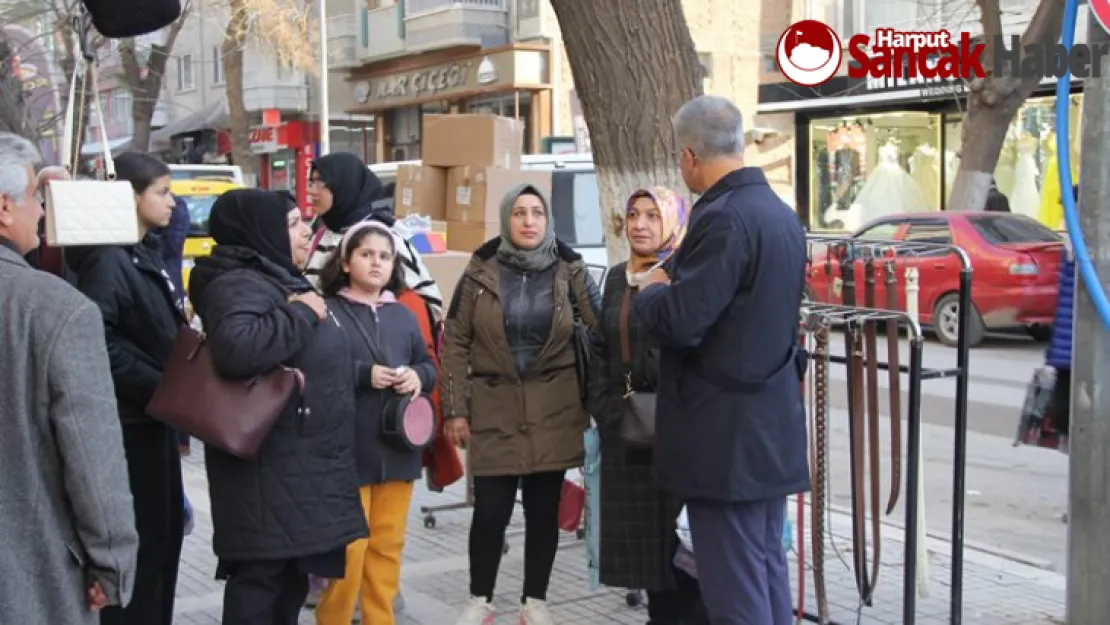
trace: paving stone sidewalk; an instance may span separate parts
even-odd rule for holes
[[[464,500],[464,488],[459,484],[444,493],[431,493],[420,484],[410,514],[402,585],[406,605],[397,625],[451,625],[468,594],[467,535],[470,517],[468,509],[437,513],[435,529],[425,529],[419,506],[455,503]],[[965,556],[963,623],[987,625],[1040,625],[1064,622],[1064,576],[994,555],[967,549]],[[853,575],[843,562],[850,562],[850,521],[844,514],[832,513],[830,527],[832,539],[826,548],[826,573],[832,617],[838,625],[857,623],[889,625],[901,623],[902,544],[898,528],[884,527],[882,566],[873,606],[859,611]],[[210,548],[211,524],[202,449],[195,443],[193,454],[184,461],[186,486],[196,514],[196,529],[186,540],[182,556],[175,624],[219,624],[223,586],[213,578],[216,562]],[[583,543],[567,534],[555,565],[548,600],[557,623],[564,625],[641,625],[647,621],[645,609],[628,607],[623,589],[589,590]],[[510,551],[503,559],[495,603],[501,615],[498,623],[516,625],[516,607],[522,585],[523,518],[518,506],[508,540]],[[918,624],[937,625],[948,622],[949,543],[931,539],[930,597],[918,599]],[[807,611],[813,611],[812,581],[807,578]],[[314,624],[310,611],[303,612],[300,624]],[[792,571],[797,570],[796,560],[791,556]]]

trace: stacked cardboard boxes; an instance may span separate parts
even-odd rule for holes
[[[532,184],[549,196],[551,184],[550,172],[527,171],[520,169],[524,127],[518,120],[492,115],[457,115],[424,115],[423,122],[422,164],[400,166],[397,174],[396,207],[398,215],[417,214],[446,223],[448,249],[471,253],[484,242],[500,233],[500,202],[511,188],[522,183]]]

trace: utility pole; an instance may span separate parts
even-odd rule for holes
[[[1110,594],[1105,586],[1110,574],[1110,336],[1092,305],[1088,290],[1076,276],[1070,430],[1067,598],[1067,624],[1072,625],[1090,625],[1110,623]],[[1085,79],[1083,89],[1083,130],[1080,167],[1079,220],[1103,289],[1110,287],[1110,169],[1106,165],[1110,160],[1110,77],[1105,63],[1100,76]],[[1110,44],[1110,38],[1091,14],[1088,29],[1088,45]],[[1066,142],[1067,136],[1056,139]],[[1061,193],[1071,192],[1062,187]]]
[[[327,13],[327,0],[317,0],[319,28],[319,44],[320,66],[319,89],[320,93],[319,100],[320,107],[319,128],[319,153],[317,157],[326,155],[330,153],[330,126],[329,73]]]

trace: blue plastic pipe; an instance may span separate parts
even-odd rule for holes
[[[1065,222],[1079,274],[1105,330],[1110,331],[1110,303],[1094,266],[1081,229],[1075,198],[1071,190],[1074,184],[1071,173],[1070,151],[1070,105],[1071,75],[1069,71],[1057,80],[1056,93],[1057,154],[1061,198]],[[1078,10],[1078,0],[1066,0],[1064,20],[1062,27],[1062,45],[1070,52],[1074,42]]]

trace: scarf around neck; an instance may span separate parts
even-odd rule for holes
[[[542,191],[530,184],[521,184],[509,190],[503,198],[500,205],[501,233],[499,246],[496,253],[499,261],[516,269],[527,272],[542,271],[552,266],[557,261],[557,244],[549,201]],[[532,194],[540,199],[546,214],[546,227],[543,238],[538,246],[532,249],[522,249],[515,246],[511,238],[511,222],[513,206],[516,200],[523,194]]]

